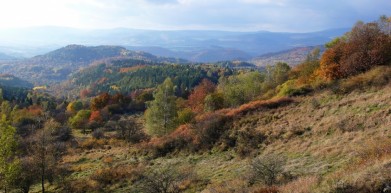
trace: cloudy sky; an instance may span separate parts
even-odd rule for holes
[[[357,20],[372,21],[384,14],[391,16],[391,0],[0,0],[0,28],[8,28],[38,26],[62,26],[91,29],[116,28],[120,27],[127,28],[174,30],[181,29],[251,31],[265,30],[272,31],[305,32],[332,28],[351,27]]]

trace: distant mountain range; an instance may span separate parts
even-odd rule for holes
[[[268,53],[291,49],[297,47],[301,47],[317,45],[322,45],[332,39],[345,33],[348,29],[334,29],[317,32],[299,33],[267,32],[268,31],[248,32],[208,31],[185,30],[177,31],[165,31],[149,30],[127,29],[87,30],[59,27],[34,27],[36,28],[13,29],[0,29],[0,52],[10,55],[15,55],[29,57],[45,53],[49,50],[71,44],[78,44],[91,46],[104,45],[119,45],[131,50],[148,52],[157,56],[167,57],[182,58],[194,62],[212,62],[237,59],[246,60]]]
[[[0,73],[12,74],[37,84],[45,84],[59,82],[67,79],[69,74],[76,72],[80,69],[87,66],[92,63],[106,62],[114,59],[118,60],[135,59],[154,62],[169,63],[186,63],[187,61],[178,59],[158,57],[148,53],[139,51],[131,51],[119,46],[93,46],[69,45],[68,46],[58,49],[43,55],[39,55],[31,58],[15,61],[2,62],[0,65]]]
[[[319,48],[321,53],[325,51],[325,47],[320,45],[321,46],[314,46],[300,47],[282,51],[278,52],[265,54],[258,57],[256,57],[250,60],[250,62],[256,65],[256,66],[263,67],[267,65],[273,65],[279,62],[284,62],[292,66],[299,64],[304,61],[309,53],[316,48]]]
[[[305,60],[307,54],[317,46],[311,46],[296,48],[278,52],[266,54],[254,58],[240,51],[233,49],[212,48],[209,52],[194,51],[194,53],[199,52],[196,56],[200,56],[197,60],[184,53],[179,56],[186,56],[190,57],[190,61],[184,59],[174,58],[169,56],[178,56],[170,50],[157,47],[143,47],[141,51],[132,51],[120,46],[93,46],[69,45],[62,48],[40,55],[31,58],[15,60],[0,60],[0,73],[12,74],[23,79],[30,81],[37,85],[57,83],[68,79],[70,75],[79,71],[79,70],[91,65],[103,63],[109,64],[114,62],[118,65],[121,61],[125,64],[136,61],[141,61],[140,64],[145,63],[151,64],[158,63],[162,64],[167,63],[185,64],[196,63],[191,61],[203,61],[200,63],[212,63],[216,65],[235,68],[246,68],[263,67],[267,65],[273,65],[278,62],[285,62],[292,66],[296,65]],[[150,51],[154,53],[166,53],[160,54],[168,57],[156,56],[144,51]],[[217,57],[219,62],[214,61]],[[318,46],[323,50],[323,46]],[[215,62],[207,62],[211,60]]]
[[[7,55],[9,54],[0,53],[0,61],[5,61],[16,60],[17,58],[13,56]]]

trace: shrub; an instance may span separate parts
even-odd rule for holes
[[[158,138],[154,138],[149,142],[148,142],[144,148],[148,150],[152,153],[153,157],[159,157],[167,155],[167,154],[175,152],[177,150],[182,150],[186,149],[193,150],[193,144],[195,140],[194,137],[193,129],[188,125],[182,125],[169,135]]]
[[[249,103],[240,106],[240,107],[233,109],[229,109],[224,113],[229,117],[231,117],[240,116],[247,113],[258,110],[265,109],[273,109],[282,106],[284,106],[293,102],[293,99],[285,97],[281,97],[283,98],[279,98],[268,100],[261,100],[253,101]]]
[[[377,86],[381,86],[385,85],[389,83],[391,79],[391,67],[385,66],[379,66],[365,73],[360,74],[356,76],[351,77],[341,82],[338,91],[344,93],[352,91],[356,89],[365,89],[372,86],[376,87]]]
[[[242,157],[250,155],[254,150],[258,149],[260,144],[266,139],[266,136],[252,128],[246,128],[248,127],[238,130],[233,130],[235,131],[229,135],[233,137],[234,137],[236,142],[235,146],[236,146],[235,150]]]
[[[96,139],[101,139],[105,137],[104,132],[102,128],[97,128],[99,129],[95,129],[92,133],[92,136]]]
[[[183,125],[181,124],[186,124],[190,123],[193,119],[194,118],[194,114],[192,110],[189,108],[185,108],[178,112],[178,124]]]
[[[252,183],[259,181],[262,182],[267,185],[271,186],[277,184],[277,177],[282,174],[284,165],[285,165],[285,158],[279,155],[271,154],[269,155],[262,156],[254,159],[251,164],[252,175],[250,181]]]
[[[89,149],[93,149],[102,148],[106,145],[107,145],[107,140],[102,139],[98,139],[91,138],[84,140],[80,145],[81,148]]]
[[[100,184],[104,185],[108,185],[121,182],[126,180],[135,181],[141,178],[142,173],[144,169],[143,167],[122,166],[116,166],[118,167],[100,169],[96,170],[89,178],[96,181]]]
[[[287,96],[297,96],[304,95],[310,92],[312,89],[308,87],[302,86],[300,87],[296,86],[296,81],[292,80],[290,80],[281,85],[276,88],[278,94],[276,95],[280,97]]]
[[[197,122],[195,126],[196,138],[195,145],[200,149],[205,148],[207,149],[212,147],[220,138],[223,134],[225,130],[225,124],[227,120],[227,117],[223,114],[219,112],[215,112],[211,113],[206,113],[200,116],[196,117]]]
[[[185,180],[189,178],[190,175],[188,173],[184,173],[179,171],[171,165],[167,166],[163,166],[158,169],[148,171],[144,173],[142,177],[143,177],[140,183],[139,188],[141,192],[150,193],[177,193],[182,192],[185,190],[184,189],[181,185]]]
[[[213,93],[208,95],[207,95],[204,100],[204,108],[205,112],[214,111],[221,109],[224,107],[224,99],[223,94],[219,93]]]

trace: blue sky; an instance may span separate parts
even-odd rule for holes
[[[204,30],[256,31],[261,30],[275,31],[302,32],[315,31],[332,28],[351,27],[357,20],[368,21],[373,21],[383,14],[391,16],[391,0],[0,0],[0,28],[8,28],[38,26],[62,26],[78,28],[97,29],[117,28],[121,27],[126,28],[169,30],[191,29]]]

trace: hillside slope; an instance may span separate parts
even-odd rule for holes
[[[26,81],[12,75],[6,74],[0,74],[0,86],[13,87],[27,88],[31,89],[33,86],[34,85],[27,81]]]
[[[253,186],[249,187],[248,180],[251,176],[250,164],[253,157],[273,154],[287,158],[283,170],[288,176],[277,188],[282,192],[290,192],[294,190],[298,192],[337,192],[341,190],[355,192],[379,192],[391,179],[390,168],[391,154],[391,84],[387,86],[365,90],[359,90],[346,94],[340,94],[327,90],[308,96],[295,97],[284,101],[285,105],[276,105],[280,100],[260,103],[254,102],[242,106],[236,109],[228,109],[217,112],[222,115],[231,117],[218,127],[223,129],[223,135],[217,142],[215,147],[203,153],[174,153],[175,156],[151,157],[147,154],[139,154],[145,147],[135,146],[130,147],[104,140],[98,143],[108,144],[110,148],[89,149],[73,151],[64,158],[64,163],[69,164],[73,171],[72,177],[80,183],[74,187],[81,187],[87,190],[97,188],[101,191],[120,192],[137,192],[137,172],[148,170],[159,170],[162,166],[172,165],[183,170],[192,172],[193,180],[184,185],[186,192],[251,192],[261,186]],[[105,175],[125,175],[127,177],[104,183]],[[241,157],[242,150],[249,151],[252,156]],[[230,137],[238,136],[234,144],[228,144]],[[84,144],[90,143],[88,139],[78,139]],[[261,138],[245,138],[255,134]],[[165,147],[163,139],[158,147]],[[212,113],[209,117],[215,117]]]

